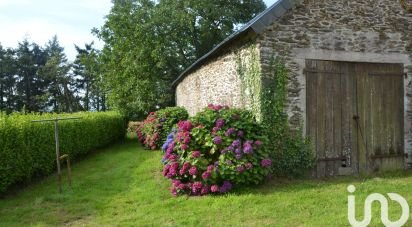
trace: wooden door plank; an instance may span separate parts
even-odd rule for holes
[[[358,119],[359,120],[355,121],[356,125],[357,138],[358,144],[357,143],[358,153],[358,160],[359,172],[361,173],[366,172],[366,153],[362,128],[364,128],[364,121],[365,117],[364,113],[365,99],[365,95],[364,93],[365,89],[364,85],[365,85],[365,77],[360,69],[360,65],[359,64],[355,64],[353,65],[356,77],[356,106]]]

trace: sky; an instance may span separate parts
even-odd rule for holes
[[[111,0],[0,0],[0,44],[4,47],[17,47],[18,43],[25,38],[38,44],[43,46],[55,35],[57,35],[60,45],[64,47],[69,60],[73,61],[76,55],[74,44],[82,47],[86,43],[95,42],[95,47],[100,49],[104,44],[90,33],[93,27],[100,28],[104,23],[104,17],[109,13],[111,6]],[[276,0],[263,0],[268,6],[272,5]]]

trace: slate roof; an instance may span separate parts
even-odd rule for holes
[[[275,3],[269,7],[254,18],[242,27],[237,31],[232,34],[216,46],[209,52],[200,58],[179,75],[179,77],[172,83],[173,87],[177,86],[189,73],[196,69],[200,66],[212,56],[216,54],[233,41],[241,36],[246,34],[250,31],[255,32],[253,33],[258,34],[264,31],[266,27],[270,25],[274,21],[281,17],[290,9],[297,4],[301,0],[279,0]]]

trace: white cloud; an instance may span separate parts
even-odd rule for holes
[[[1,31],[0,42],[3,46],[10,47],[16,47],[19,41],[22,41],[26,37],[43,46],[52,36],[57,35],[61,45],[65,48],[67,56],[70,60],[74,60],[76,53],[74,44],[81,46],[87,42],[95,41],[97,47],[102,47],[102,43],[95,38],[91,33],[91,29],[103,25],[104,21],[103,17],[108,14],[111,6],[110,0],[74,0],[70,1],[54,0],[39,0],[35,1],[25,0],[0,0],[0,25]]]

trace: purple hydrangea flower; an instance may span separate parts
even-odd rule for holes
[[[237,171],[241,173],[245,171],[245,167],[243,166],[238,166],[237,169]]]
[[[236,148],[235,150],[235,154],[241,154],[242,152],[243,151],[239,148]]]
[[[232,146],[236,148],[239,147],[240,147],[241,143],[241,141],[239,140],[235,140],[234,142],[233,140]]]
[[[227,148],[228,150],[229,151],[234,151],[236,149],[231,145]]]
[[[218,136],[217,135],[214,139],[214,143],[218,145],[222,143],[222,138]]]
[[[167,140],[162,146],[162,150],[165,151],[166,151],[169,145],[169,140]]]
[[[237,136],[241,138],[245,137],[244,136],[244,132],[240,130],[237,132]]]
[[[251,154],[253,152],[253,148],[251,144],[247,142],[245,144],[244,142],[243,148],[243,152],[246,154]]]
[[[222,128],[224,125],[225,124],[225,120],[221,118],[217,120],[216,121],[215,126],[219,128]]]
[[[212,172],[214,170],[215,166],[214,165],[210,165],[207,167],[207,171]],[[218,165],[217,163],[216,166]]]
[[[256,142],[255,140],[255,145],[260,146],[264,143],[263,142],[259,140],[257,140]]]
[[[261,166],[265,168],[269,168],[272,164],[272,160],[270,159],[263,159],[261,162]]]
[[[235,155],[236,159],[241,159],[242,158],[242,154],[237,154]]]
[[[222,150],[221,149],[221,154],[226,154],[228,151],[228,149],[226,148]]]
[[[230,128],[225,132],[225,136],[227,136],[227,137],[233,134],[235,130],[234,128]]]
[[[173,131],[167,136],[167,140],[171,139],[172,141],[174,138],[174,132]]]
[[[229,166],[233,165],[233,162],[231,160],[227,160],[226,162],[228,166],[229,164]]]
[[[223,185],[220,187],[220,191],[221,193],[225,193],[231,190],[232,186],[232,184],[228,181],[224,181]]]

